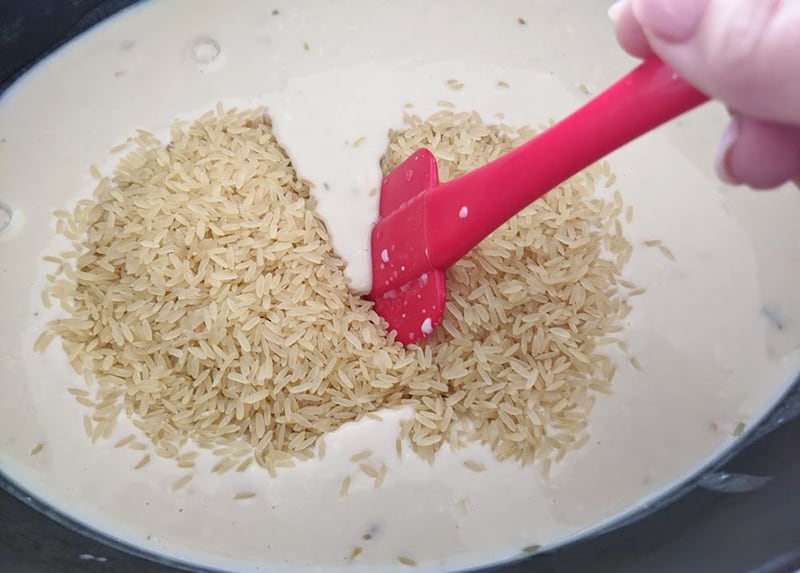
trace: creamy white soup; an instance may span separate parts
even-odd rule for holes
[[[767,194],[723,187],[711,174],[712,152],[725,114],[712,103],[610,156],[624,201],[636,211],[624,232],[636,246],[625,276],[648,290],[634,301],[623,335],[642,366],[638,372],[621,353],[611,395],[599,396],[591,418],[589,443],[553,466],[547,480],[537,467],[495,461],[489,449],[476,444],[455,452],[443,447],[433,464],[393,453],[402,410],[346,426],[326,437],[326,459],[307,461],[273,479],[255,465],[240,473],[212,474],[213,456],[202,454],[193,481],[177,492],[170,487],[182,474],[173,461],[157,458],[134,472],[140,454],[103,439],[92,445],[83,431],[83,409],[65,389],[81,383],[56,343],[43,355],[33,354],[33,343],[53,313],[43,307],[38,294],[45,285],[43,255],[58,250],[51,213],[91,194],[90,163],[109,174],[115,165],[109,150],[140,127],[165,136],[174,117],[193,118],[217,105],[265,106],[300,175],[316,184],[318,205],[355,291],[370,290],[369,233],[377,212],[378,161],[386,146],[388,129],[401,127],[406,103],[422,116],[433,111],[441,99],[490,119],[500,112],[511,126],[538,125],[565,115],[634,65],[615,45],[602,2],[438,0],[263,1],[148,1],[117,16],[59,50],[6,91],[0,105],[0,471],[38,498],[93,528],[140,548],[195,564],[235,571],[275,571],[307,568],[389,570],[406,567],[397,556],[415,560],[418,571],[468,568],[514,558],[533,546],[552,547],[596,529],[642,505],[691,474],[733,442],[779,398],[800,368],[800,238],[796,228],[800,193],[788,188]],[[390,469],[382,488],[355,474],[348,496],[339,497],[340,481],[351,472],[350,456],[367,448]],[[674,262],[642,241],[661,239],[675,254]],[[462,465],[466,458],[484,463],[489,471],[473,473]],[[132,424],[121,421],[114,437],[130,433]],[[446,86],[453,77],[465,85],[457,93]],[[257,494],[252,499],[233,499],[241,489]],[[348,559],[356,545],[363,549],[356,559]]]

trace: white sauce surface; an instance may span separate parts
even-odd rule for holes
[[[274,481],[256,467],[241,474],[210,475],[214,460],[203,456],[191,484],[174,494],[169,485],[185,473],[161,458],[134,472],[140,453],[87,442],[82,425],[83,410],[65,390],[79,383],[56,344],[43,356],[33,356],[32,344],[49,315],[38,301],[46,270],[40,255],[54,250],[52,212],[91,192],[90,163],[107,172],[114,166],[108,150],[140,127],[163,134],[174,116],[193,117],[217,104],[268,105],[277,131],[303,177],[309,179],[355,289],[369,290],[368,233],[377,211],[378,163],[390,127],[400,127],[405,102],[426,115],[443,99],[491,119],[500,111],[509,125],[537,125],[566,114],[586,99],[579,84],[595,93],[633,64],[615,47],[602,3],[592,1],[366,0],[335,2],[164,0],[129,10],[49,58],[0,99],[0,201],[11,207],[12,221],[0,234],[0,470],[41,499],[97,529],[139,547],[191,562],[238,571],[290,570],[307,566],[371,570],[396,568],[398,554],[418,560],[420,571],[460,568],[512,558],[530,544],[555,545],[637,507],[698,468],[733,440],[731,434],[739,422],[754,423],[785,389],[800,367],[800,237],[795,224],[800,194],[789,189],[769,194],[722,188],[710,174],[711,155],[723,114],[712,104],[611,156],[625,202],[636,209],[627,233],[634,242],[660,238],[677,256],[674,263],[653,248],[637,247],[627,271],[630,279],[649,290],[636,300],[624,334],[645,372],[636,372],[622,355],[613,395],[599,397],[592,419],[590,444],[553,468],[549,482],[534,468],[493,462],[490,452],[478,445],[457,453],[444,451],[432,467],[408,454],[399,462],[393,450],[399,412],[344,428],[327,438],[327,457],[283,472]],[[390,468],[383,487],[377,490],[347,458],[367,447]],[[490,471],[475,474],[462,465],[464,458],[485,462]],[[349,497],[337,496],[342,478],[354,476]],[[244,490],[257,492],[254,499],[233,501],[234,493]],[[356,544],[365,549],[353,564],[345,560]],[[458,93],[444,85],[452,77],[466,84]],[[29,452],[39,441],[46,445],[36,457]],[[121,424],[116,436],[129,434],[130,424]]]

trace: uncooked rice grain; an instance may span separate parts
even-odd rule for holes
[[[458,91],[462,89],[463,89],[464,85],[465,84],[456,79],[449,79],[446,83],[447,87],[453,90],[454,91]]]
[[[344,497],[348,494],[351,483],[351,478],[348,474],[342,481],[340,486],[339,495],[340,497]]]
[[[374,485],[375,488],[381,487],[385,479],[387,472],[388,468],[385,464],[381,463],[378,470],[377,474],[375,478]]]
[[[360,470],[369,477],[375,479],[378,475],[378,471],[372,465],[365,463],[360,463],[359,466]]]
[[[666,246],[662,244],[661,243],[658,247],[661,253],[667,258],[672,261],[675,261],[676,259],[672,251]]]
[[[184,487],[192,480],[193,476],[192,474],[187,474],[175,481],[172,485],[172,490],[175,491],[180,489]]]
[[[83,422],[84,430],[87,436],[87,437],[91,438],[93,433],[93,429],[91,417],[86,413],[83,418]]]
[[[481,472],[486,471],[486,467],[484,464],[471,460],[465,460],[463,463],[466,468],[472,471],[477,472]]]
[[[350,461],[357,463],[365,460],[369,458],[372,454],[371,450],[363,450],[350,457]]]
[[[133,137],[113,175],[100,180],[92,198],[79,201],[72,214],[62,213],[62,234],[74,240],[71,250],[54,259],[46,296],[59,302],[66,315],[52,322],[35,344],[40,352],[56,334],[77,374],[86,376],[95,412],[125,413],[162,455],[174,456],[191,444],[213,451],[238,444],[237,454],[222,454],[216,471],[233,469],[249,456],[274,477],[276,470],[313,456],[319,436],[385,408],[412,407],[416,415],[400,427],[416,453],[429,462],[445,442],[457,448],[472,440],[488,445],[497,458],[529,463],[563,456],[585,433],[596,392],[608,393],[615,368],[598,341],[620,330],[630,308],[617,283],[633,249],[616,224],[624,208],[618,193],[612,202],[593,192],[613,175],[605,161],[578,174],[510,220],[447,272],[449,295],[441,327],[420,345],[399,346],[369,302],[349,291],[342,260],[332,251],[326,226],[314,212],[309,183],[302,179],[272,133],[271,122],[263,110],[225,111],[220,107],[193,122],[175,122],[168,146],[142,130]],[[392,132],[380,167],[387,173],[419,147],[428,146],[438,158],[440,180],[446,181],[492,160],[534,136],[535,130],[485,124],[478,114],[447,110],[425,119],[408,114],[404,129]],[[111,418],[94,424],[88,415],[84,420],[88,437],[110,436]],[[144,449],[142,442],[129,441],[129,448]]]

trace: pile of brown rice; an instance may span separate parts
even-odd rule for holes
[[[526,463],[557,458],[583,442],[595,391],[607,392],[615,370],[598,345],[618,331],[629,308],[619,274],[631,251],[619,224],[622,201],[599,198],[593,190],[610,176],[607,166],[598,166],[573,178],[497,231],[449,272],[449,299],[442,327],[420,346],[405,348],[394,342],[370,304],[349,290],[341,261],[332,250],[325,225],[314,212],[309,183],[300,178],[274,136],[264,111],[215,111],[189,125],[176,123],[169,146],[141,131],[111,179],[102,178],[91,199],[81,201],[73,213],[59,212],[58,229],[73,242],[73,250],[47,259],[58,264],[43,298],[59,300],[68,317],[52,322],[36,344],[40,352],[57,335],[75,370],[86,377],[87,390],[72,390],[91,409],[86,430],[95,439],[111,436],[118,416],[124,412],[155,446],[155,452],[191,467],[191,444],[209,448],[222,457],[216,469],[224,472],[251,459],[271,471],[312,455],[319,436],[384,408],[413,407],[415,416],[403,429],[417,453],[430,460],[441,445],[477,440],[489,445],[499,459],[514,458]],[[427,145],[438,156],[443,181],[480,165],[531,137],[534,132],[484,124],[478,115],[442,111],[427,120],[408,116],[406,129],[392,133],[382,168],[388,171],[418,147]]]

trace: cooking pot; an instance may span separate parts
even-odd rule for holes
[[[549,551],[491,569],[508,573],[560,571],[624,572],[628,571],[787,572],[800,570],[800,386],[795,383],[778,405],[734,445],[672,491],[625,518],[611,523],[604,530]],[[0,570],[18,573],[45,571],[163,572],[196,569],[121,543],[46,505],[23,483],[15,483],[0,468]],[[74,37],[134,2],[130,0],[40,0],[36,2],[5,0],[0,5],[0,93],[40,59]],[[0,262],[0,274],[13,271]]]

